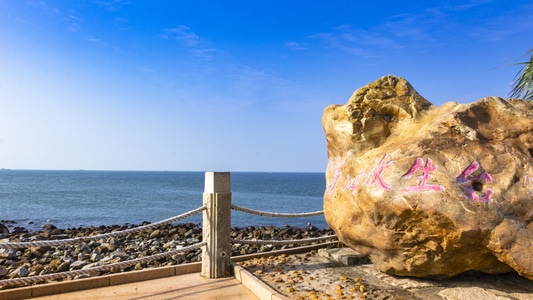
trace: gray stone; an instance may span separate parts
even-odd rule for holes
[[[77,261],[70,264],[70,268],[73,270],[82,269],[86,264],[87,266],[87,262],[83,261]]]
[[[11,278],[14,278],[25,277],[29,274],[29,270],[26,267],[22,266],[18,268],[10,274]]]

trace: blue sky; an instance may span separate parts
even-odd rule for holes
[[[448,101],[471,102],[486,96],[507,97],[519,67],[511,66],[533,47],[533,1],[285,1],[30,1],[0,0],[0,168],[31,169],[250,171],[325,171],[327,160],[326,144],[321,122],[323,109],[330,104],[344,104],[356,89],[385,75],[392,74],[406,78],[422,96],[438,106]]]

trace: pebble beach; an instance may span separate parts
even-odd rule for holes
[[[444,300],[461,299],[479,299],[480,294],[486,299],[533,299],[533,286],[531,282],[515,273],[494,275],[486,274],[469,274],[445,280],[433,280],[391,276],[378,271],[367,258],[337,243],[333,246],[300,254],[280,254],[280,250],[296,247],[300,244],[277,246],[269,244],[262,245],[232,244],[232,256],[259,253],[265,253],[264,257],[242,260],[238,263],[259,279],[289,299],[352,299],[399,300],[440,299]],[[49,274],[92,267],[166,252],[202,241],[202,231],[200,224],[184,223],[164,226],[154,230],[148,230],[118,238],[111,238],[56,247],[34,247],[12,250],[0,249],[0,280]],[[41,231],[31,232],[11,224],[10,234],[0,234],[0,243],[51,240],[96,235],[133,228],[139,225],[108,226],[70,229],[59,229],[49,224]],[[292,227],[250,226],[242,228],[231,228],[231,238],[237,240],[269,239],[278,240],[302,239],[334,234],[331,229],[319,229],[313,226],[298,228]],[[201,257],[201,249],[195,249],[167,258],[108,272],[111,273],[145,269],[199,261]],[[20,287],[24,285],[3,285],[0,290]],[[61,279],[71,280],[84,276]],[[102,273],[90,276],[106,275]]]
[[[165,225],[156,229],[146,229],[138,233],[122,236],[58,246],[43,246],[20,249],[6,249],[0,248],[0,280],[43,275],[89,268],[158,254],[195,244],[202,241],[202,229],[200,224],[188,223]],[[51,224],[44,225],[42,231],[30,232],[26,229],[10,224],[9,233],[0,233],[0,243],[17,242],[26,242],[63,239],[97,235],[134,228],[139,225],[120,225],[79,228],[60,229]],[[237,240],[290,240],[311,238],[335,234],[331,229],[319,229],[313,226],[298,228],[288,226],[280,227],[264,226],[258,227],[251,226],[242,228],[231,228],[231,238]],[[140,263],[122,270],[114,270],[109,272],[119,272],[201,261],[201,249],[188,250],[164,259],[160,259],[145,263]],[[232,244],[232,256],[236,256],[285,249],[300,246],[300,244],[279,245],[265,244],[261,245],[241,244]],[[0,289],[21,286],[3,285]],[[68,279],[82,278],[90,275],[83,275]],[[91,275],[104,275],[104,273]],[[140,225],[150,224],[146,222]]]

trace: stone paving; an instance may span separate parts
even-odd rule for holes
[[[302,254],[273,256],[240,262],[243,267],[260,279],[290,299],[341,299],[424,300],[428,299],[443,300],[490,300],[494,299],[525,300],[533,300],[533,282],[526,279],[515,273],[493,275],[483,274],[459,276],[451,279],[441,280],[434,280],[396,277],[385,274],[376,270],[369,260],[359,255],[354,251],[348,248],[322,249]]]

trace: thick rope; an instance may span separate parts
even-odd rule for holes
[[[178,253],[187,251],[199,248],[207,244],[206,242],[201,242],[195,244],[164,253],[154,255],[126,261],[79,270],[75,270],[57,273],[28,277],[0,280],[0,286],[9,285],[16,285],[36,283],[48,280],[52,280],[94,273],[98,272],[122,269],[140,263],[146,263],[155,260],[167,258]]]
[[[169,224],[189,217],[202,212],[206,208],[203,206],[198,208],[177,216],[172,217],[161,221],[137,227],[128,229],[121,231],[114,232],[91,236],[80,237],[60,240],[52,240],[28,242],[16,242],[0,243],[0,248],[11,249],[16,249],[40,246],[40,247],[47,246],[56,246],[75,243],[91,241],[113,237],[117,237],[139,232],[144,230],[153,228]]]
[[[232,243],[239,244],[251,244],[264,245],[266,244],[277,245],[302,244],[307,243],[324,240],[337,237],[337,235],[328,235],[330,236],[325,236],[305,239],[291,240],[237,240],[231,239]]]
[[[310,212],[304,213],[281,213],[267,212],[249,209],[248,208],[240,207],[232,204],[231,209],[247,213],[254,214],[262,216],[278,217],[289,218],[295,218],[313,216],[322,215],[323,211]]]

